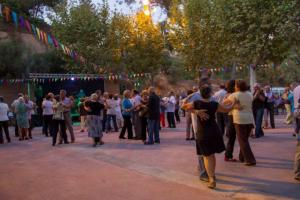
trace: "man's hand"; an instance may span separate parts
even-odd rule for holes
[[[200,110],[195,110],[194,113],[198,116],[199,116],[202,121],[205,121],[209,119],[209,115],[205,112],[208,110],[202,109]]]

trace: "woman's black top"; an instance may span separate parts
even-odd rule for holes
[[[102,103],[98,102],[91,101],[87,101],[86,103],[85,101],[85,106],[91,109],[89,110],[91,111],[87,111],[87,115],[99,115],[101,114],[101,110],[105,107],[104,106]]]

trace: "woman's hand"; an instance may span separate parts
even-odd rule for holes
[[[233,105],[233,109],[236,109],[240,111],[244,109],[244,106],[241,105],[239,101],[236,101],[234,107]]]

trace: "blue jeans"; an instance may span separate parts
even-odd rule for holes
[[[160,122],[159,120],[155,120],[149,119],[148,122],[148,141],[149,143],[153,143],[154,141],[156,142],[160,142],[159,132],[159,128]],[[154,135],[154,139],[153,141],[153,137]]]
[[[256,137],[260,137],[264,135],[264,133],[262,129],[262,125],[264,113],[264,108],[261,108],[259,109],[254,112],[255,124],[256,128],[255,126],[255,135]]]
[[[107,114],[106,127],[106,129],[104,130],[109,131],[112,129],[111,125],[111,121],[113,121],[113,124],[115,132],[118,132],[118,128],[116,119],[116,115],[113,115]]]

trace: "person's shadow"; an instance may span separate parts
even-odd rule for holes
[[[268,180],[252,177],[246,177],[238,175],[229,175],[222,173],[218,173],[219,177],[218,178],[218,183],[221,184],[236,186],[243,187],[243,190],[239,190],[238,192],[247,194],[248,193],[252,193],[264,195],[269,195],[273,197],[275,196],[279,198],[277,199],[283,198],[300,199],[300,185],[299,183],[287,182],[279,180],[277,181],[272,180]],[[219,189],[220,192],[232,192],[231,190],[229,191],[225,189]],[[238,179],[242,180],[240,182],[231,180],[228,180],[228,178],[233,179]],[[223,178],[221,177],[225,177],[225,179]]]

